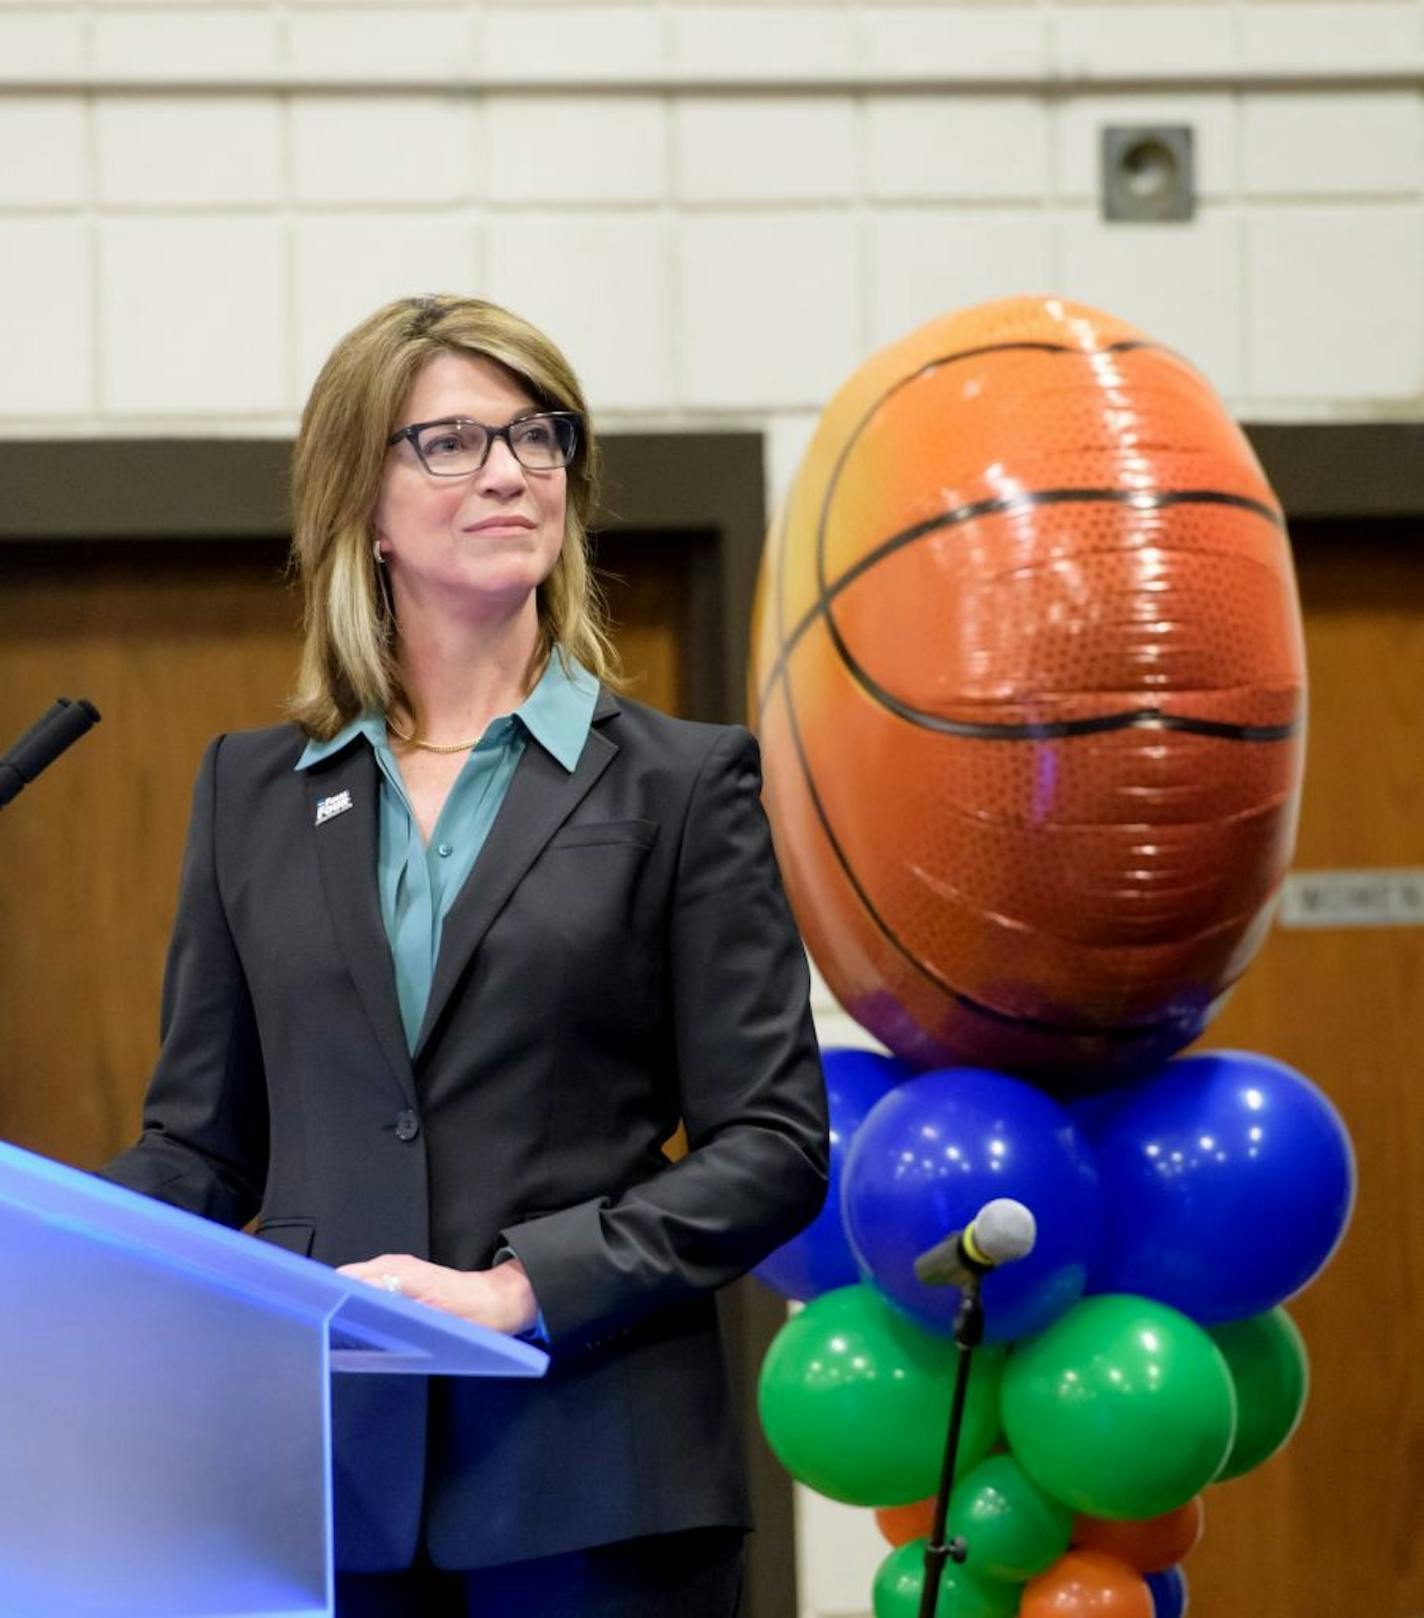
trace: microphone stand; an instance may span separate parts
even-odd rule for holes
[[[961,1285],[961,1299],[953,1333],[957,1348],[957,1368],[942,1468],[924,1560],[925,1575],[917,1618],[935,1618],[943,1569],[948,1559],[962,1565],[968,1557],[968,1548],[962,1536],[956,1536],[947,1543],[944,1539],[949,1498],[952,1488],[974,1349],[983,1341],[985,1321],[980,1295],[981,1275],[972,1272]]]

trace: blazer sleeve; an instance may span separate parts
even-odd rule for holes
[[[825,1092],[809,1005],[809,975],[802,946],[784,895],[761,802],[758,744],[745,729],[733,726],[721,734],[705,758],[691,794],[682,833],[668,925],[669,971],[678,1083],[690,1150],[681,1161],[617,1198],[598,1198],[504,1230],[501,1238],[527,1267],[553,1348],[604,1340],[647,1313],[736,1279],[811,1220],[824,1202],[830,1162]]]
[[[161,1013],[161,1050],[144,1104],[140,1139],[98,1171],[103,1178],[231,1226],[242,1226],[258,1209],[265,1180],[268,1134],[266,1091],[253,1010],[242,966],[227,922],[216,874],[217,776],[222,737],[210,744],[199,769],[181,878],[178,906],[165,971]]]

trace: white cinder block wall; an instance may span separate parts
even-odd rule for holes
[[[1196,357],[1241,414],[1261,418],[1418,416],[1424,396],[1424,0],[1221,0],[944,4],[581,3],[413,4],[0,0],[0,432],[13,435],[285,432],[331,339],[380,298],[414,289],[475,287],[550,326],[581,367],[605,426],[730,424],[769,431],[773,493],[782,485],[817,407],[864,354],[940,310],[1002,293],[1050,289],[1110,306]],[[1098,137],[1103,122],[1186,121],[1197,131],[1200,211],[1186,226],[1107,226],[1097,217]]]
[[[869,351],[941,311],[1001,294],[1050,290],[1109,307],[1196,358],[1240,416],[1258,419],[1418,419],[1424,412],[1424,0],[987,0],[972,4],[509,0],[505,3],[201,0],[0,0],[0,436],[286,434],[330,342],[379,300],[416,291],[469,288],[508,303],[550,328],[582,371],[603,428],[747,426],[767,434],[770,498],[780,496],[827,394]],[[1200,208],[1190,225],[1107,226],[1097,217],[1098,139],[1103,123],[1188,122],[1196,130]],[[801,1554],[806,1618],[864,1613],[879,1543],[867,1516],[803,1497]],[[858,1037],[822,993],[826,1042]]]

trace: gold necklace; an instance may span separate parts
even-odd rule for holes
[[[388,714],[387,719],[387,727],[397,739],[408,746],[438,754],[451,754],[472,749],[476,746],[479,738],[454,744],[435,744],[415,737],[402,731]]]

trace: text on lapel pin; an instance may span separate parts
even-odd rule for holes
[[[351,809],[353,804],[349,789],[320,800],[316,804],[315,823],[318,827],[328,820]]]

